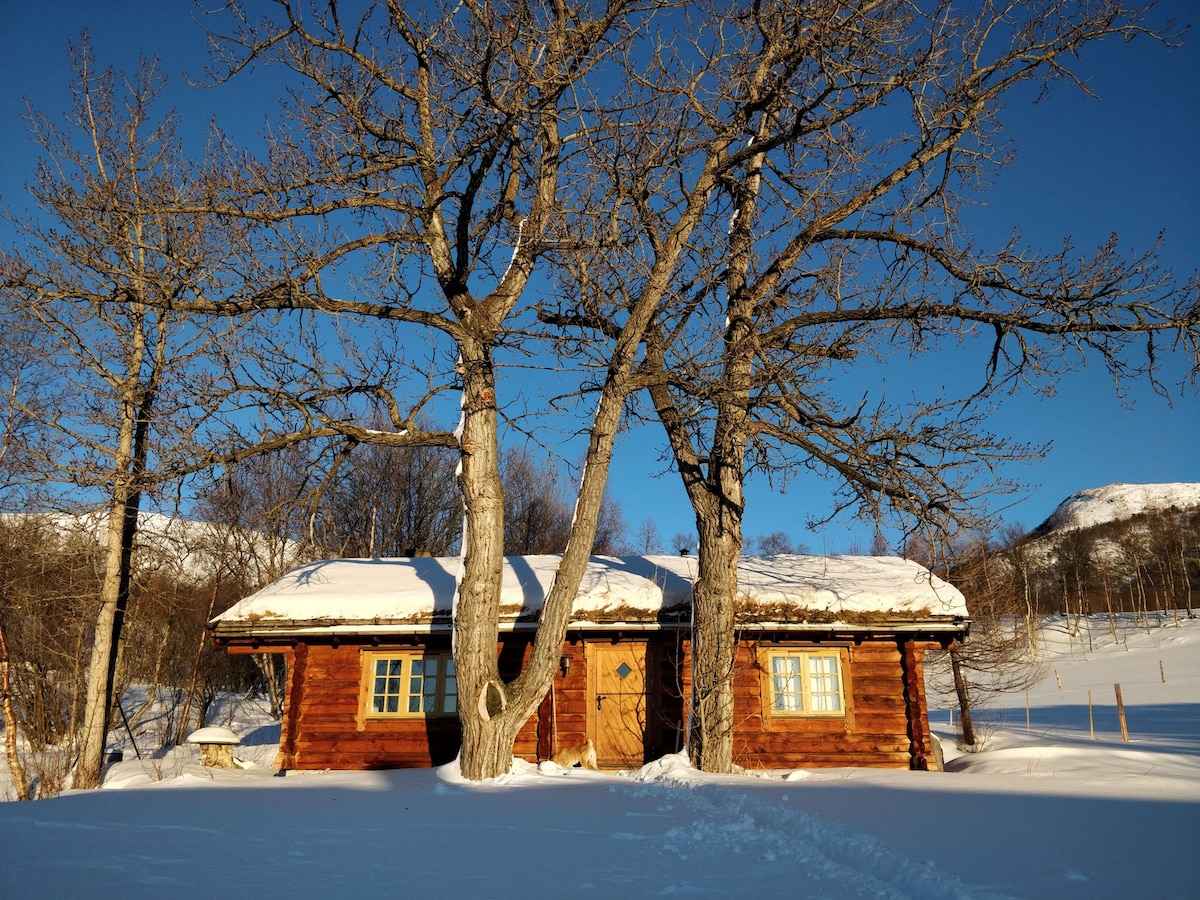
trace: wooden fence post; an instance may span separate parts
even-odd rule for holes
[[[1119,683],[1114,685],[1116,698],[1118,715],[1123,742],[1128,742],[1129,738],[1127,725],[1122,696],[1121,687]]]

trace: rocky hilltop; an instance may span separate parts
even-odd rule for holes
[[[1045,537],[1057,533],[1079,530],[1132,519],[1149,514],[1164,513],[1173,510],[1184,513],[1200,509],[1200,483],[1125,484],[1115,483],[1107,486],[1080,491],[1064,499],[1049,517],[1031,533],[1030,537]]]

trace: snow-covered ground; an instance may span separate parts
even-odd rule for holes
[[[987,749],[966,756],[953,751],[948,702],[933,702],[932,722],[947,746],[947,773],[852,769],[809,770],[764,777],[708,777],[692,771],[679,757],[668,757],[633,773],[603,774],[516,762],[512,774],[482,786],[463,783],[452,766],[437,770],[271,775],[278,729],[251,703],[233,708],[232,726],[245,740],[237,755],[248,767],[230,771],[202,769],[189,748],[145,763],[127,759],[108,768],[105,789],[36,802],[0,804],[0,897],[341,897],[392,896],[529,898],[688,895],[712,897],[1197,898],[1200,883],[1200,619],[1145,630],[1120,621],[1115,641],[1105,618],[1096,618],[1089,638],[1070,637],[1061,618],[1048,621],[1042,632],[1047,676],[1029,695],[1028,727],[1024,693],[978,715]],[[1121,684],[1131,741],[1120,740],[1114,686]],[[225,725],[228,708],[217,705],[211,720]],[[1089,735],[1089,689],[1096,737]]]

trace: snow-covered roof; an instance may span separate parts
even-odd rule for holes
[[[345,559],[321,561],[301,566],[230,608],[214,620],[216,634],[364,630],[365,625],[382,634],[449,622],[461,559],[445,558]],[[738,567],[739,617],[744,622],[800,622],[860,624],[866,622],[952,620],[967,616],[963,594],[915,562],[889,557],[815,556],[742,557]],[[641,556],[592,558],[574,604],[574,617],[579,623],[654,622],[667,615],[686,615],[697,568],[696,557]],[[558,555],[506,557],[501,602],[502,618],[510,622],[535,621],[551,585],[560,559]]]

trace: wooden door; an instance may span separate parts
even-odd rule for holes
[[[637,768],[645,763],[647,712],[647,684],[646,669],[647,647],[645,643],[589,644],[589,731],[595,746],[598,764],[601,768]]]

